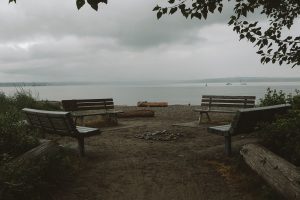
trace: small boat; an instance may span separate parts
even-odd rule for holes
[[[226,85],[232,85],[232,83],[226,83]]]

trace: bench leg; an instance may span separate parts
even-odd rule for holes
[[[232,151],[231,146],[231,135],[230,134],[224,137],[225,139],[225,153],[227,156],[231,156]]]
[[[79,136],[78,141],[79,152],[81,156],[84,156],[85,154],[84,139],[84,137],[80,137]]]
[[[199,126],[201,124],[202,118],[203,113],[205,113],[207,118],[210,123],[211,121],[211,119],[208,113],[209,112],[200,112],[199,117]]]
[[[111,117],[111,121],[113,122],[114,125],[115,123],[117,126],[118,123],[117,114],[111,114],[110,119]]]
[[[209,122],[211,122],[211,119],[207,111],[206,114],[206,115]]]
[[[200,126],[202,118],[202,113],[200,111],[199,116],[198,122]]]

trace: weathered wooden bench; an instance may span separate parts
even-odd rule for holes
[[[27,120],[26,120],[29,126],[40,129],[46,132],[51,133],[57,134],[63,136],[69,136],[78,139],[79,152],[83,157],[85,152],[84,143],[84,138],[92,136],[101,134],[101,131],[97,128],[86,127],[80,126],[76,126],[74,122],[70,113],[68,112],[54,111],[38,110],[34,109],[24,108],[23,111],[25,113]]]
[[[276,116],[279,115],[287,113],[288,109],[291,108],[291,104],[282,104],[278,105],[270,106],[242,109],[238,110],[235,115],[231,124],[218,126],[213,126],[208,128],[208,132],[224,135],[225,141],[225,151],[226,155],[230,155],[231,153],[231,136],[234,135],[244,133],[248,133],[252,132],[257,128],[257,124],[259,123],[266,122],[270,122],[274,120],[275,120]]]
[[[106,99],[78,99],[66,100],[62,100],[62,105],[64,110],[67,111],[71,112],[72,116],[75,118],[75,122],[76,124],[78,118],[81,119],[81,123],[83,124],[83,118],[87,116],[92,116],[101,115],[106,117],[112,122],[116,124],[118,123],[117,116],[118,113],[122,113],[123,111],[114,110],[114,103],[112,98],[108,98]]]
[[[201,109],[196,109],[193,111],[198,112],[199,112],[199,124],[201,123],[202,117],[204,113],[206,115],[208,120],[211,121],[209,114],[210,112],[225,113],[235,113],[238,109],[243,108],[253,108],[255,105],[255,96],[229,96],[209,95],[204,95],[202,96],[201,105]]]

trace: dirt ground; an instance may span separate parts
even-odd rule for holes
[[[119,119],[119,126],[115,127],[120,129],[103,128],[103,134],[86,139],[86,157],[82,158],[78,157],[82,163],[80,171],[67,186],[63,188],[54,195],[55,199],[66,200],[115,200],[122,199],[127,200],[131,199],[152,200],[188,200],[211,199],[260,199],[253,193],[246,189],[242,179],[232,172],[230,163],[232,158],[228,158],[223,154],[224,144],[224,137],[206,132],[208,125],[217,124],[227,124],[232,118],[231,114],[212,114],[213,123],[212,124],[203,123],[200,127],[196,128],[171,126],[172,124],[197,120],[198,115],[193,111],[194,107],[190,106],[175,105],[164,108],[149,108],[155,111],[155,117],[145,118]],[[134,136],[147,132],[161,131],[163,130],[174,133],[180,133],[176,140],[166,141],[161,141],[141,139]],[[252,139],[240,135],[233,138],[233,143],[238,146]],[[59,142],[68,147],[77,147],[76,141],[64,138]],[[137,109],[136,107],[121,107],[123,111]]]

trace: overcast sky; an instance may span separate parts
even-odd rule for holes
[[[86,5],[78,12],[74,0],[53,0],[49,1],[43,0],[29,0],[23,1],[19,0],[17,4],[8,5],[8,0],[1,0],[0,5],[0,82],[13,81],[84,81],[171,80],[182,80],[240,76],[299,77],[300,67],[292,69],[288,66],[268,65],[260,65],[260,58],[252,44],[245,41],[239,41],[237,36],[227,24],[230,14],[229,10],[225,10],[224,14],[211,16],[208,21],[187,20],[180,15],[162,17],[161,21],[156,19],[156,15],[152,10],[159,0],[139,0],[109,1],[108,5],[100,4],[100,10],[96,12]],[[300,23],[296,23],[292,31],[299,34]]]

